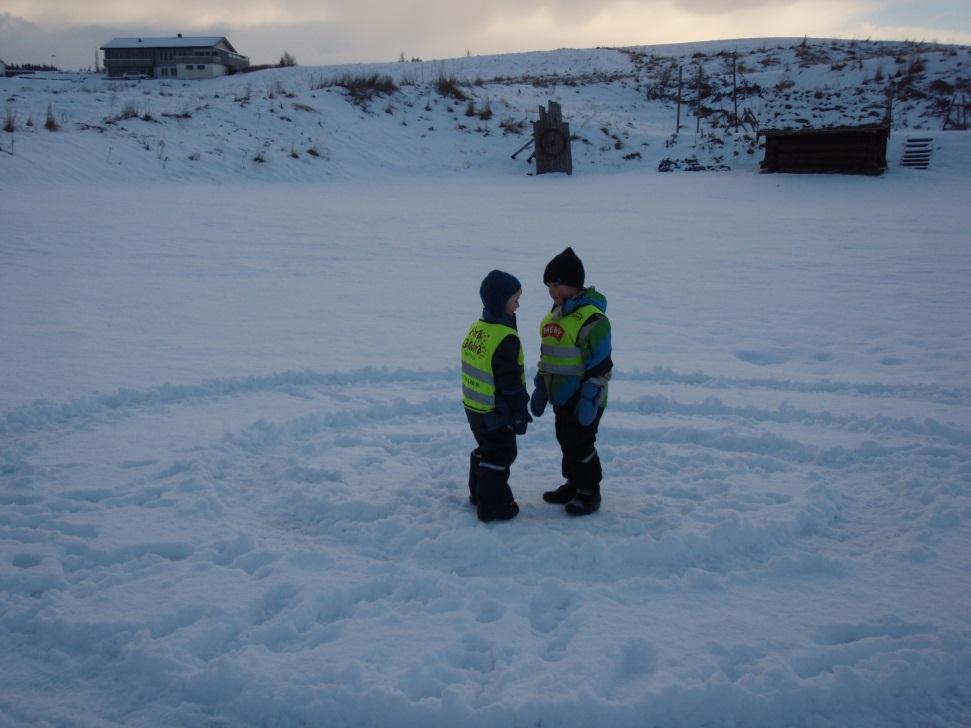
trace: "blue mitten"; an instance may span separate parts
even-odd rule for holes
[[[595,419],[599,410],[602,387],[596,382],[592,380],[588,380],[583,383],[581,390],[580,397],[575,409],[576,416],[580,424],[584,426],[589,426]]]
[[[534,417],[542,417],[548,402],[548,393],[544,378],[542,373],[538,373],[534,378],[534,390],[529,403],[529,407],[531,412]]]

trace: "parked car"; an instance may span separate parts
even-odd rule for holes
[[[148,79],[151,77],[148,75],[143,73],[130,71],[123,74],[122,78],[125,80],[139,80]]]

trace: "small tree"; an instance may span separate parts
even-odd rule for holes
[[[292,67],[298,65],[295,57],[287,51],[286,51],[281,55],[278,66],[283,67]]]

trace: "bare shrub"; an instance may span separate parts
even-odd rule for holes
[[[520,119],[506,118],[501,121],[499,126],[503,130],[504,134],[514,134],[519,135],[523,133],[527,122],[525,119]]]
[[[441,96],[450,97],[458,101],[465,101],[469,98],[460,88],[458,80],[453,76],[447,77],[443,75],[438,78],[435,85],[436,89]]]
[[[397,92],[398,88],[390,76],[374,73],[367,75],[356,75],[347,74],[335,80],[321,77],[311,82],[312,89],[321,89],[337,86],[345,89],[353,102],[363,106],[376,96],[389,95]]]
[[[916,76],[922,74],[926,68],[926,64],[919,54],[915,54],[911,59],[906,70],[906,75],[911,76]]]

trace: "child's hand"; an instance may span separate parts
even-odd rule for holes
[[[525,435],[527,430],[528,423],[532,421],[532,419],[524,408],[521,414],[514,417],[511,427],[516,435]]]
[[[535,417],[541,417],[545,410],[548,400],[548,394],[545,382],[542,373],[538,373],[534,378],[534,390],[529,403],[531,413]]]
[[[597,382],[591,379],[583,383],[581,390],[580,397],[575,409],[576,416],[581,425],[588,426],[595,420],[599,409],[602,389],[601,385]]]

